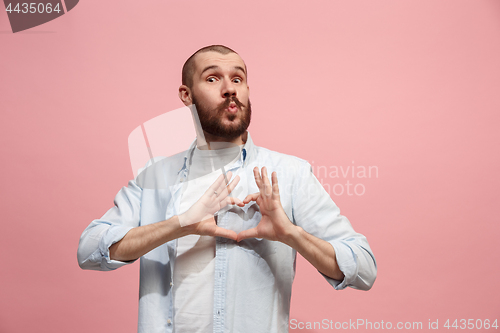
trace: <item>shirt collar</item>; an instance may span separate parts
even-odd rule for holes
[[[254,155],[255,150],[255,146],[250,134],[247,130],[247,138],[245,143],[242,149],[242,153],[239,160],[236,163],[242,166],[246,166]],[[189,148],[184,155],[184,162],[182,168],[178,171],[178,175],[183,170],[187,171],[187,161],[192,155],[196,146],[197,140],[195,139],[192,143]]]

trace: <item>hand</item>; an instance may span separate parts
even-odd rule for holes
[[[239,182],[240,177],[238,176],[226,186],[223,173],[221,174],[196,203],[184,213],[179,216],[179,222],[182,227],[188,226],[191,230],[190,233],[200,235],[219,236],[236,240],[237,236],[236,232],[218,227],[214,215],[215,213],[229,204],[238,204],[242,203],[239,199],[230,197],[229,195]],[[231,180],[232,174],[231,170],[227,174],[227,178]]]
[[[294,224],[290,222],[281,204],[280,199],[277,175],[276,171],[272,173],[272,185],[268,180],[266,167],[262,167],[262,177],[259,170],[256,166],[253,171],[256,183],[260,191],[253,194],[249,194],[243,201],[236,204],[241,207],[251,201],[255,201],[259,207],[262,217],[259,223],[256,227],[242,231],[237,236],[237,242],[249,238],[262,238],[275,241],[280,241],[286,243],[287,239],[296,229]]]

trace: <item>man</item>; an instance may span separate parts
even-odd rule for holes
[[[238,54],[224,46],[216,45],[200,49],[187,60],[183,68],[183,82],[178,91],[183,104],[192,107],[194,119],[199,118],[197,139],[188,151],[150,163],[139,175],[117,194],[114,206],[101,219],[93,221],[82,234],[78,251],[79,265],[85,269],[112,270],[141,258],[139,314],[139,332],[287,332],[292,285],[297,251],[315,267],[335,289],[353,288],[367,290],[371,288],[376,276],[375,260],[365,237],[355,232],[312,173],[310,164],[303,160],[255,146],[247,130],[251,115],[246,65]]]

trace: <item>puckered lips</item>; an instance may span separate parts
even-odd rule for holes
[[[238,107],[235,102],[231,102],[227,108],[226,109],[229,113],[233,114],[237,113],[239,108]]]

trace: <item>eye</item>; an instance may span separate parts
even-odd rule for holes
[[[215,82],[216,81],[216,77],[215,77],[211,76],[213,77],[209,77],[205,80],[208,82]]]
[[[237,83],[241,83],[242,81],[242,79],[240,78],[237,78],[233,79],[233,82]]]

